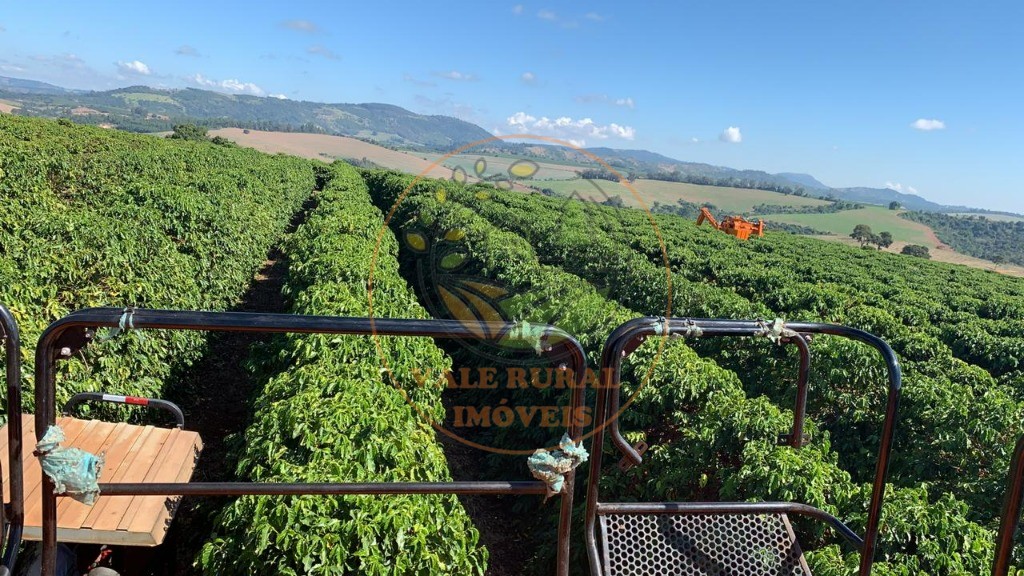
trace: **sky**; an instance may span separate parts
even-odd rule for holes
[[[457,116],[497,134],[523,132],[559,138],[581,145],[652,150],[680,160],[773,172],[806,172],[832,187],[889,187],[940,202],[1024,213],[1024,113],[1024,33],[1024,3],[1015,0],[980,2],[831,2],[794,0],[637,2],[505,1],[436,3],[334,2],[166,2],[159,6],[110,0],[102,2],[8,2],[0,13],[0,75],[44,81],[71,88],[106,89],[137,84],[170,88],[191,87],[322,102],[387,102],[421,113]]]

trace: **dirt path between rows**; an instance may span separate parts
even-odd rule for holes
[[[169,397],[179,403],[184,413],[187,429],[198,431],[205,445],[192,480],[214,482],[234,480],[234,459],[231,455],[229,437],[244,431],[251,422],[251,397],[259,384],[258,378],[243,365],[256,345],[269,343],[275,335],[267,333],[223,332],[211,334],[208,349],[201,360],[184,373],[169,392]],[[151,567],[144,573],[162,576],[180,576],[193,573],[192,565],[203,544],[212,532],[214,514],[229,502],[229,498],[186,498],[182,502],[165,540],[145,561]],[[275,246],[270,252],[241,301],[232,311],[247,312],[283,313],[289,311],[281,292],[288,266],[279,246]],[[312,199],[294,216],[285,234],[293,232],[305,219],[315,203]]]

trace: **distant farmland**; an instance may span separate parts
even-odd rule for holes
[[[968,217],[982,217],[994,221],[998,221],[1015,222],[1024,221],[1024,216],[1019,216],[1007,214],[991,213],[976,213],[963,212],[959,213],[947,213],[951,216]]]
[[[484,155],[476,155],[469,153],[452,156],[444,161],[444,165],[452,168],[461,167],[470,175],[474,174],[474,166],[477,160],[482,157],[486,162],[486,174],[492,174],[507,173],[508,167],[521,159],[510,156]],[[534,163],[540,168],[533,178],[540,180],[564,180],[577,178],[581,170],[587,167],[540,161]],[[420,153],[416,154],[431,161],[437,161],[445,156],[441,154]]]
[[[413,174],[427,172],[430,177],[450,179],[453,166],[462,166],[473,181],[473,164],[478,157],[470,154],[453,157],[449,166],[434,166],[433,161],[443,155],[402,152],[347,137],[300,133],[272,132],[227,128],[211,131],[211,135],[220,135],[241,145],[272,153],[283,153],[326,161],[337,159],[366,159],[380,166]],[[930,247],[933,260],[992,270],[1015,276],[1024,276],[1024,267],[1000,265],[961,254],[942,244],[928,226],[899,218],[896,212],[883,207],[869,206],[863,209],[823,214],[765,214],[765,219],[802,225],[834,234],[820,239],[856,244],[849,236],[856,224],[868,224],[875,232],[890,231],[896,241],[888,251],[897,253],[907,242]],[[649,207],[655,203],[674,204],[680,199],[697,204],[714,204],[716,216],[751,212],[760,204],[791,206],[814,206],[826,204],[823,200],[756,190],[640,179],[633,184],[644,204]],[[548,188],[560,195],[578,194],[585,199],[601,202],[607,197],[620,196],[628,207],[642,206],[630,190],[618,182],[574,178],[578,167],[539,161],[541,179],[525,180],[520,183],[539,189]],[[515,159],[509,157],[486,155],[487,175],[503,173]],[[516,189],[528,191],[517,183]]]
[[[771,204],[789,206],[814,206],[828,204],[822,200],[759,190],[701,185],[654,180],[638,179],[631,185],[636,189],[644,203],[649,207],[656,202],[673,205],[680,199],[697,204],[713,204],[722,215],[728,213],[751,212],[758,204]],[[531,180],[523,183],[538,188],[551,188],[556,194],[568,196],[576,193],[587,199],[600,194],[595,185],[608,196],[620,196],[627,206],[639,207],[640,203],[630,190],[620,183],[603,180],[585,180],[577,179],[569,181],[551,181]]]
[[[236,128],[225,128],[211,131],[210,136],[220,136],[236,142],[240,145],[271,153],[283,153],[308,158],[318,159],[330,162],[336,159],[366,159],[381,166],[413,174],[419,174],[429,170],[427,175],[438,178],[447,178],[451,176],[451,170],[440,166],[432,167],[432,163],[419,157],[348,137],[315,134],[275,132],[252,130],[246,131]]]

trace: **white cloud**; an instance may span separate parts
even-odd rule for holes
[[[542,117],[538,118],[524,112],[517,112],[506,119],[506,124],[512,131],[556,138],[567,141],[577,146],[585,146],[588,139],[605,140],[609,138],[617,138],[625,140],[633,140],[635,136],[635,129],[629,126],[625,126],[614,123],[603,125],[596,124],[591,118],[574,119],[566,116],[554,118]]]
[[[897,191],[902,193],[903,192],[911,194],[915,194],[918,192],[917,189],[912,186],[904,186],[897,182],[885,181],[885,188]]]
[[[229,79],[218,81],[207,78],[200,74],[196,74],[187,79],[198,85],[233,93],[244,93],[259,96],[265,95],[265,91],[261,88],[253,83],[242,82],[236,79]]]
[[[557,20],[557,15],[552,11],[543,9],[537,12],[537,17],[543,20],[553,21]]]
[[[442,72],[434,72],[433,75],[442,78],[455,81],[474,81],[478,79],[476,75],[471,73],[466,73],[454,70]]]
[[[525,84],[531,85],[536,83],[536,77],[534,73],[528,71],[521,74],[521,81]]]
[[[269,97],[281,100],[287,100],[289,99],[286,95],[282,94],[275,94],[271,93],[273,94],[269,94]]]
[[[589,20],[596,21],[604,21],[606,17],[594,12],[588,12],[584,17]]]
[[[925,131],[941,130],[946,128],[945,122],[940,120],[920,118],[915,121],[911,124],[911,127],[918,130]]]
[[[624,98],[615,99],[614,104],[618,106],[622,106],[627,107],[631,109],[635,108],[634,100],[630,97]]]
[[[729,143],[742,143],[742,135],[739,127],[735,127],[729,126],[719,136],[719,140]]]
[[[517,15],[518,16],[523,14],[524,10],[524,6],[521,4],[516,4],[512,9],[513,14]]]
[[[340,60],[341,56],[324,46],[320,45],[314,45],[307,48],[307,53],[324,57],[324,58],[332,60]]]
[[[199,57],[200,55],[197,49],[189,45],[182,45],[175,50],[175,54],[181,56]]]
[[[615,136],[628,140],[633,140],[635,136],[635,129],[628,126],[622,126],[612,123],[607,126],[610,132]]]
[[[144,63],[138,60],[134,60],[127,62],[119,61],[117,64],[119,72],[131,75],[150,75],[152,70]]]
[[[287,20],[280,22],[280,26],[283,28],[307,34],[316,34],[322,31],[320,27],[315,23],[309,20],[299,19],[292,20]]]
[[[690,141],[695,144],[700,142],[699,138],[697,137],[692,137]]]

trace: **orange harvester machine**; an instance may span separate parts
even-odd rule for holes
[[[701,225],[704,221],[708,221],[712,226],[726,233],[737,237],[742,240],[747,240],[752,233],[756,233],[758,237],[763,237],[764,222],[759,219],[756,224],[738,216],[727,216],[720,224],[706,207],[702,207],[701,212],[697,220],[697,226]]]

